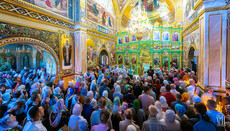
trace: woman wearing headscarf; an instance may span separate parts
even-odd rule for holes
[[[165,112],[162,111],[162,106],[160,101],[156,101],[155,104],[155,106],[158,112],[156,116],[157,120],[161,120],[164,119],[165,115]]]
[[[137,131],[135,126],[131,125],[129,125],[126,130],[127,131]],[[140,127],[140,129],[141,129],[141,128]]]
[[[111,116],[112,125],[114,129],[115,130],[119,130],[119,126],[118,126],[120,121],[122,120],[121,115],[121,103],[119,97],[118,96],[114,98],[114,103],[112,104],[114,104],[113,108],[113,112]]]
[[[9,102],[11,97],[11,94],[9,93],[4,93],[2,96],[3,103],[1,104],[5,104]]]
[[[42,101],[44,101],[46,99],[50,99],[51,91],[49,87],[47,86],[46,86],[42,88],[42,95],[41,93]]]
[[[89,91],[87,94],[87,96],[90,96],[91,100],[91,104],[90,104],[95,110],[97,106],[97,101],[95,100],[93,96],[94,96],[93,93],[93,91]]]
[[[187,102],[189,99],[189,93],[185,92],[182,94],[182,97],[181,101],[187,103]]]
[[[131,108],[133,116],[134,123],[140,127],[141,130],[144,121],[146,120],[145,113],[143,110],[142,108],[141,110],[140,103],[137,99],[133,101],[133,108]]]
[[[168,106],[166,98],[163,96],[162,97],[161,95],[160,100],[161,103],[162,109],[165,113],[168,108]]]
[[[165,86],[162,86],[160,90],[160,93],[165,93],[166,91],[166,90]]]
[[[117,97],[118,96],[120,100],[123,100],[123,95],[121,94],[121,90],[119,85],[116,85],[115,90],[115,92],[113,94],[113,98],[114,100],[116,96]],[[121,101],[121,103],[122,103],[122,102]]]
[[[73,108],[72,114],[73,113],[70,117],[68,125],[69,131],[88,131],[88,123],[86,119],[81,115],[82,110],[82,106],[78,104],[76,104]]]
[[[74,94],[74,90],[71,88],[69,88],[67,92],[67,95],[65,101],[65,105],[68,110],[71,111],[73,106],[77,103],[78,99],[78,97]]]
[[[134,94],[137,98],[142,94],[143,88],[142,88],[140,80],[136,80],[135,83],[134,90]]]
[[[106,108],[110,111],[112,111],[113,105],[112,101],[108,98],[108,93],[106,89],[104,92],[103,90],[102,96],[105,98],[106,102]]]
[[[75,86],[75,92],[78,94],[80,94],[81,90],[81,83],[80,78],[77,78],[77,80]]]
[[[0,105],[0,117],[1,119],[4,115],[4,114],[7,110],[8,103],[9,103],[11,98],[11,94],[9,93],[4,93],[2,96],[2,105]]]
[[[64,84],[64,80],[60,79],[58,83],[58,88],[59,86],[61,90],[64,91],[65,91]]]
[[[14,129],[18,130],[16,129],[21,130],[22,130],[22,128],[18,123],[18,121],[16,121],[16,117],[11,114],[8,114],[6,115],[2,118],[0,120],[0,129],[1,131],[16,130]]]
[[[91,81],[90,90],[93,91],[94,96],[93,96],[94,98],[97,91],[98,91],[96,83],[96,81],[94,80]]]
[[[168,109],[165,114],[165,116],[164,120],[161,120],[165,123],[166,127],[166,130],[169,131],[180,131],[181,130],[180,127],[180,122],[175,119],[176,115],[175,117],[175,112],[173,110],[169,109]]]
[[[201,102],[201,98],[200,97],[195,95],[192,99],[193,104],[195,104],[197,102]]]
[[[66,108],[64,104],[64,100],[63,99],[59,99],[59,101],[58,99],[54,107],[53,112],[52,110],[49,116],[50,127],[51,125],[52,129],[50,129],[55,131],[58,130],[66,124],[68,123],[68,118],[65,114],[64,111],[65,113]]]
[[[61,92],[61,88],[60,87],[56,87],[53,91],[53,95],[59,99],[62,99]]]
[[[81,104],[84,104],[84,99],[87,95],[87,87],[82,87],[84,88],[81,88],[80,100],[79,100]]]
[[[176,114],[176,118],[180,123],[182,119],[183,120],[188,120],[188,118],[186,114],[185,113],[187,112],[184,106],[180,104],[176,104],[175,107]]]

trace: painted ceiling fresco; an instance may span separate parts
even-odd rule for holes
[[[128,0],[118,0],[118,2],[120,9],[120,11]]]
[[[24,2],[25,2],[33,6],[36,6],[41,7],[50,11],[54,12],[63,16],[67,17],[68,12],[68,8],[67,4],[68,0],[19,0],[17,1]]]
[[[112,27],[114,27],[114,22],[115,20],[113,10],[113,5],[111,0],[87,0],[87,19],[92,21],[93,22],[98,23],[103,26]]]

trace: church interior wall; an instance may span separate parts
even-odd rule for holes
[[[114,65],[115,63],[115,41],[110,40],[106,40],[102,38],[98,38],[89,34],[87,36],[87,67],[90,68],[98,66],[96,65],[104,64],[104,66],[106,62],[106,65]],[[102,56],[100,56],[101,51],[102,51],[105,50],[108,54],[107,58],[104,58],[108,60],[104,60],[105,63],[102,62]]]
[[[23,15],[21,15],[17,16],[17,12],[13,12],[16,14],[12,16],[12,12],[7,12],[7,13],[3,10],[2,9],[0,13],[1,17],[0,19],[1,23],[1,35],[0,40],[4,40],[4,38],[9,38],[14,36],[21,37],[25,37],[34,39],[42,41],[54,50],[58,57],[58,60],[62,63],[63,59],[62,55],[62,51],[59,47],[64,43],[62,42],[67,40],[61,36],[65,35],[68,36],[68,39],[72,39],[70,41],[72,45],[74,44],[72,38],[73,40],[73,29],[59,25],[51,23],[52,22],[43,22],[39,20],[35,20],[31,18],[27,17],[25,19]],[[61,66],[60,70],[58,72],[63,76],[66,74],[73,74],[74,72],[75,71],[69,68],[61,68],[65,66]],[[74,59],[72,62],[73,66],[74,64]],[[7,4],[11,6],[8,2]],[[2,2],[1,5],[2,7]],[[72,57],[74,56],[73,54]]]

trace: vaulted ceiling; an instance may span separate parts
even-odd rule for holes
[[[116,20],[118,29],[121,29],[121,27],[127,27],[128,22],[131,17],[131,13],[130,13],[135,6],[136,8],[136,3],[140,0],[112,0],[117,21]],[[141,0],[142,2],[146,2],[146,5],[152,2],[159,1],[161,3],[166,3],[169,11],[170,11],[170,14],[167,15],[169,15],[171,19],[175,17],[175,8],[176,8],[175,4],[176,4],[175,0]],[[160,14],[153,8],[153,9],[149,11],[148,10],[148,15],[151,21],[155,22],[156,21],[161,21]]]

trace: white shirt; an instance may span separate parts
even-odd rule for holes
[[[23,129],[23,131],[47,131],[47,130],[44,126],[41,121],[37,121],[33,122],[29,121],[30,122],[27,122]]]

